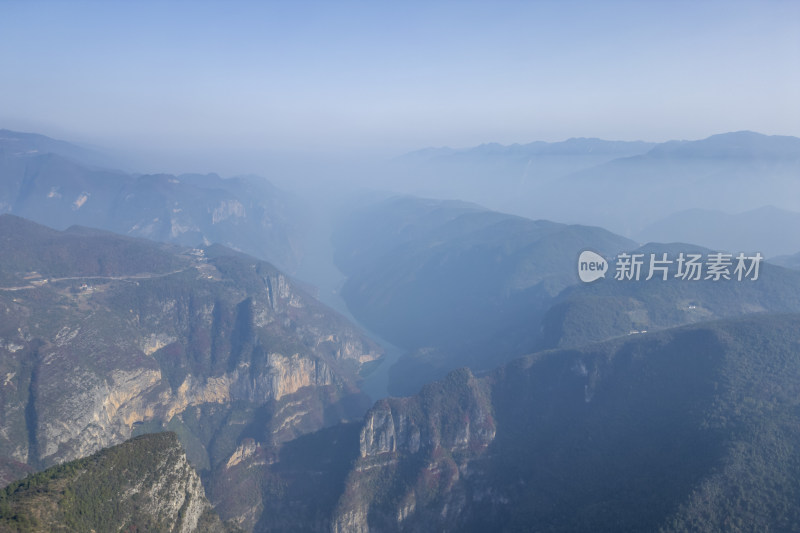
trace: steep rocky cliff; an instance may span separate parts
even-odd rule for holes
[[[474,461],[479,461],[495,438],[496,428],[488,383],[475,378],[468,369],[452,372],[445,380],[426,386],[416,397],[384,400],[377,403],[366,416],[359,438],[359,455],[347,480],[345,491],[336,510],[331,528],[335,533],[376,531],[417,530],[424,525],[427,530],[456,529],[468,516],[463,509],[472,496],[467,481],[472,473]]]
[[[357,388],[361,366],[380,357],[379,348],[339,315],[325,307],[271,265],[214,245],[204,250],[172,247],[79,228],[60,233],[5,214],[0,219],[0,241],[5,247],[0,263],[0,454],[8,460],[40,468],[81,457],[144,432],[174,429],[179,435],[193,464],[204,470],[228,463],[244,438],[254,438],[268,447],[341,420],[361,416],[368,404]]]
[[[12,484],[0,493],[0,531],[25,531],[42,532],[65,531],[149,531],[182,533],[230,531],[213,512],[198,475],[189,464],[175,434],[159,433],[136,438],[88,457],[54,467]]]

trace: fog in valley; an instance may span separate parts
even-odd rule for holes
[[[0,4],[0,247],[0,531],[675,531],[792,531],[800,529],[800,424],[800,69],[800,9],[792,2],[408,2],[400,4],[298,2],[35,2]]]

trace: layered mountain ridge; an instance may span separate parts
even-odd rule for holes
[[[649,225],[686,210],[697,209],[739,213],[770,206],[792,212],[799,212],[800,139],[791,136],[765,135],[748,130],[718,134],[699,140],[657,143],[604,141],[596,139],[572,139],[562,142],[504,146],[487,145],[461,150],[423,150],[400,158],[385,186],[395,192],[442,199],[457,199],[479,203],[493,209],[532,218],[543,218],[561,222],[597,225],[627,237],[639,236]],[[734,230],[725,239],[742,249]],[[666,237],[667,242],[683,240],[679,231]],[[718,248],[722,242],[708,244]],[[779,249],[776,253],[789,253]]]
[[[50,229],[10,214],[0,218],[0,484],[12,483],[0,496],[0,530],[114,529],[290,531],[717,531],[800,529],[797,440],[800,273],[774,265],[797,266],[794,255],[761,264],[758,280],[689,281],[676,278],[673,264],[667,280],[616,281],[612,274],[617,253],[710,255],[715,250],[682,243],[642,245],[598,227],[526,219],[462,202],[399,197],[350,211],[335,228],[335,260],[349,278],[341,291],[355,317],[407,351],[389,372],[393,392],[407,395],[371,402],[358,387],[383,356],[380,347],[312,296],[313,289],[242,250],[291,263],[297,252],[283,194],[252,178],[224,180],[214,175],[134,176],[91,166],[91,153],[47,139],[0,131],[4,210],[29,215],[67,230]],[[740,132],[705,139],[652,145],[583,139],[508,147],[488,145],[465,151],[437,150],[413,155],[403,163],[440,166],[490,161],[477,172],[524,165],[518,198],[548,204],[568,187],[576,191],[574,212],[633,221],[642,211],[618,211],[604,193],[624,183],[660,197],[659,164],[678,188],[698,185],[701,197],[726,180],[746,191],[756,173],[791,199],[797,140]],[[595,250],[610,262],[606,279],[581,285],[576,272],[579,252]],[[160,244],[91,228],[90,224],[173,243]]]
[[[652,330],[758,312],[800,312],[800,277],[798,273],[766,262],[759,264],[759,280],[688,281],[676,278],[678,255],[694,253],[705,259],[714,251],[683,243],[641,245],[600,228],[530,220],[487,210],[468,204],[401,196],[380,202],[352,214],[340,224],[337,234],[337,262],[349,278],[341,291],[353,315],[373,330],[407,351],[390,370],[390,392],[404,395],[415,394],[424,383],[462,366],[485,371],[516,357],[547,348],[572,347],[645,330]],[[622,253],[671,258],[667,281],[658,276],[648,281],[646,264],[638,281],[615,281],[615,255]],[[610,267],[604,278],[588,284],[579,282],[578,256],[587,249],[608,259]]]
[[[201,175],[134,175],[95,164],[94,153],[67,143],[40,136],[2,130],[0,139],[0,213],[11,213],[60,230],[77,225],[106,229],[120,234],[141,237],[189,246],[218,243],[272,262],[287,270],[295,269],[301,257],[302,204],[293,196],[280,190],[264,179],[252,177],[221,178],[215,174]]]

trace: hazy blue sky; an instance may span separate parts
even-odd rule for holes
[[[158,2],[0,1],[0,126],[110,146],[124,145],[143,151],[189,154],[199,150],[235,155],[260,150],[396,153],[432,145],[468,146],[486,142],[519,143],[583,136],[630,140],[694,139],[726,131],[749,129],[770,134],[800,134],[800,2],[560,1],[520,2]]]

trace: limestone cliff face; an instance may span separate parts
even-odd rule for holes
[[[378,402],[366,416],[359,438],[359,456],[348,479],[345,490],[331,524],[331,530],[337,533],[394,530],[402,529],[407,522],[413,531],[416,524],[425,524],[428,531],[438,523],[455,524],[467,503],[460,478],[470,475],[471,463],[480,458],[494,439],[496,431],[487,384],[465,369],[452,373],[444,381],[426,386],[418,396],[400,399],[389,399]]]
[[[227,529],[212,510],[199,477],[189,463],[174,433],[160,433],[137,438],[90,456],[44,472],[25,485],[16,487],[4,502],[5,507],[12,512],[0,517],[0,528],[4,531],[16,531],[21,521],[33,525],[24,531],[54,531],[59,530],[92,531],[141,530],[163,532],[223,532]]]
[[[411,420],[404,408],[408,401],[398,400],[381,400],[368,414],[360,439],[360,453],[362,458],[376,457],[386,453],[397,452],[399,446],[402,453],[415,453],[419,451],[421,434],[419,426],[417,421]]]
[[[238,200],[222,200],[212,211],[211,215],[212,217],[212,224],[216,224],[231,217],[241,218],[246,216],[246,209]]]
[[[34,235],[23,242],[35,242],[39,232],[47,238],[38,272],[16,272],[35,259],[13,263],[10,273],[0,257],[0,275],[13,281],[0,282],[0,456],[39,468],[82,457],[130,438],[140,426],[152,431],[184,424],[203,409],[239,409],[244,418],[230,427],[223,425],[213,430],[225,433],[225,447],[212,453],[205,449],[217,435],[182,433],[196,440],[192,457],[224,462],[239,444],[237,429],[260,409],[269,433],[261,437],[273,444],[336,421],[325,418],[326,409],[344,397],[356,394],[360,366],[381,356],[380,349],[343,318],[317,301],[271,265],[217,248],[206,250],[171,248],[106,234],[80,236],[80,246],[70,244],[49,255],[46,246],[61,246],[59,232],[15,221],[14,236],[27,230]],[[225,204],[217,214],[226,220],[239,215],[239,206]],[[50,256],[59,257],[58,275],[48,272]],[[120,265],[118,270],[97,271],[97,264]]]
[[[232,397],[258,403],[262,403],[271,400],[279,400],[285,396],[296,392],[302,388],[334,384],[335,375],[324,361],[305,357],[295,354],[288,357],[277,353],[269,353],[267,357],[267,371],[256,376],[248,375],[243,368],[241,373],[238,369],[231,374],[231,381]]]
[[[367,415],[360,437],[360,454],[363,459],[378,458],[388,453],[414,454],[420,451],[442,449],[452,452],[474,448],[483,449],[494,439],[495,429],[485,385],[464,368],[452,374],[443,382],[430,385],[417,397],[380,400]],[[454,398],[446,398],[447,388],[454,388],[458,395]]]
[[[264,372],[251,373],[245,364],[221,376],[201,378],[189,374],[177,389],[170,388],[159,368],[138,368],[126,371],[116,370],[104,379],[88,371],[65,374],[57,390],[44,390],[39,398],[41,418],[37,428],[38,456],[32,458],[23,453],[18,459],[50,464],[83,456],[131,437],[134,426],[138,423],[156,420],[166,423],[192,406],[207,404],[228,404],[233,401],[245,401],[260,404],[270,401],[278,401],[303,389],[335,384],[336,375],[324,361],[294,354],[288,357],[275,353],[268,355]],[[291,422],[292,417],[297,417],[296,411],[286,413],[286,419],[277,422],[279,427]]]
[[[140,494],[144,500],[143,508],[152,516],[165,517],[167,522],[175,524],[174,530],[184,533],[190,533],[198,530],[198,525],[204,512],[210,511],[210,505],[205,496],[205,492],[199,477],[189,464],[184,453],[168,457],[164,457],[153,474],[155,482],[148,486],[144,483],[137,484],[132,491],[133,494]]]
[[[43,391],[38,400],[41,419],[36,429],[38,457],[31,457],[35,464],[51,464],[84,456],[129,438],[134,423],[153,418],[156,406],[148,402],[147,394],[161,384],[161,373],[154,369],[138,369],[131,371],[116,371],[106,380],[86,371],[64,376],[62,386],[68,386],[69,393],[58,393],[52,390]],[[59,399],[48,403],[57,393]]]
[[[187,407],[211,403],[223,404],[238,400],[261,404],[273,400],[279,400],[306,387],[315,387],[333,384],[335,376],[324,362],[295,354],[289,357],[274,353],[267,355],[267,363],[264,373],[250,373],[247,365],[242,365],[233,371],[217,377],[209,377],[204,380],[188,375],[180,386],[175,390],[165,391],[160,395],[159,402],[149,408],[150,414],[159,408],[167,410],[163,417],[166,421],[184,411]],[[151,419],[152,415],[148,417],[144,411],[140,420],[134,420],[130,423]]]
[[[62,328],[53,340],[41,349],[42,359],[38,374],[37,394],[34,399],[37,411],[36,440],[34,463],[46,465],[83,456],[131,437],[134,424],[155,420],[166,423],[189,407],[207,404],[228,404],[234,401],[243,401],[259,405],[271,401],[278,401],[303,389],[326,386],[353,387],[353,375],[340,366],[346,359],[357,365],[377,357],[376,351],[349,331],[332,333],[317,325],[306,326],[301,318],[281,318],[271,307],[299,308],[305,305],[301,297],[289,289],[289,283],[279,275],[276,281],[277,290],[268,313],[258,313],[262,302],[245,298],[231,314],[232,328],[220,331],[219,315],[226,310],[224,304],[212,305],[210,312],[202,308],[190,327],[207,330],[212,345],[217,337],[226,364],[205,371],[191,359],[201,354],[185,353],[189,334],[171,326],[168,333],[151,333],[132,340],[122,339],[96,327]],[[300,342],[288,346],[294,353],[261,350],[251,339],[237,340],[236,335],[270,339],[276,326],[285,330],[287,326],[301,336]],[[156,306],[160,315],[136,316],[138,325],[169,324],[185,311],[176,300],[168,300]],[[185,360],[182,382],[175,387],[174,354],[178,349]],[[100,370],[108,346],[115,344],[120,353],[112,355],[116,361],[106,373]],[[73,354],[86,351],[93,362],[77,366]],[[268,314],[269,319],[259,327],[255,317]],[[128,332],[135,337],[136,331],[128,325]]]
[[[258,445],[253,439],[245,439],[237,448],[226,463],[225,468],[230,468],[253,456],[258,452],[260,447]],[[247,466],[252,466],[252,462],[251,464]]]

